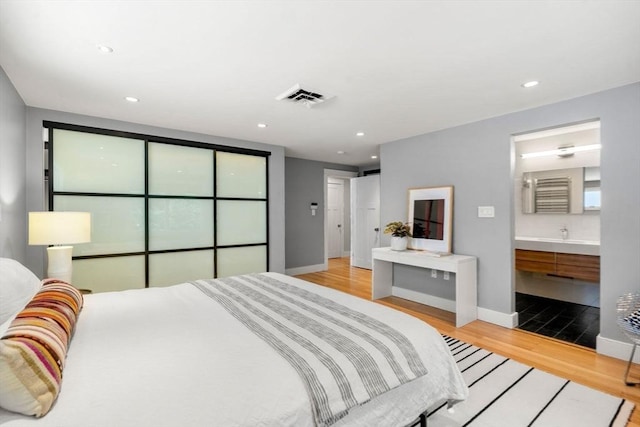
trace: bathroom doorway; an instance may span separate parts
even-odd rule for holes
[[[600,227],[600,121],[591,121],[513,136],[515,152],[514,185],[514,217],[515,299],[519,322],[518,328],[587,347],[595,348],[600,322],[600,273],[599,269]]]

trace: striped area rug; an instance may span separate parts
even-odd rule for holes
[[[455,406],[453,414],[448,411],[445,406],[433,410],[428,417],[428,427],[450,426],[501,427],[536,426],[571,427],[575,426],[586,427],[625,426],[634,406],[631,402],[578,384],[547,373],[453,338],[444,336],[470,390],[470,397],[465,401]]]

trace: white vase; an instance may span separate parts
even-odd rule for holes
[[[399,251],[403,251],[407,249],[408,243],[408,237],[404,236],[404,237],[391,236],[391,249],[394,250]]]

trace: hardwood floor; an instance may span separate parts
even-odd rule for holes
[[[640,386],[626,386],[622,379],[626,368],[626,362],[613,358],[597,354],[594,350],[517,329],[508,329],[478,320],[459,328],[454,327],[454,314],[434,308],[395,297],[387,297],[376,302],[392,307],[424,320],[442,333],[459,339],[553,374],[610,394],[625,398],[636,404],[628,427],[640,427]],[[329,270],[295,276],[302,279],[349,293],[365,299],[371,299],[371,271],[350,266],[349,258],[329,259]],[[633,378],[640,378],[640,366],[634,365],[631,372]]]

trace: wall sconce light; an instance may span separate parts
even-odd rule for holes
[[[63,246],[51,246],[47,248],[48,262],[47,277],[59,279],[71,284],[72,276],[72,247],[68,244],[90,242],[91,234],[91,215],[87,212],[29,212],[29,245],[65,245]]]
[[[318,208],[318,203],[312,202],[310,205],[311,212],[312,216],[315,216]]]
[[[522,159],[556,155],[562,157],[568,157],[574,154],[574,153],[601,149],[601,144],[593,144],[589,145],[578,146],[564,147],[560,147],[554,150],[520,154]]]

